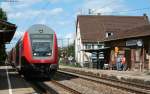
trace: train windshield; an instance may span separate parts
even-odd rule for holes
[[[37,57],[35,56],[39,57],[40,56],[51,56],[52,52],[52,43],[53,45],[52,37],[51,39],[49,38],[44,37],[44,38],[39,37],[37,38],[33,38],[32,36],[32,48],[33,56]]]

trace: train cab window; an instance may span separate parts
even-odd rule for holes
[[[47,38],[47,40],[44,36],[44,38],[39,37],[41,38],[32,38],[32,44],[31,42],[32,46],[32,52],[34,57],[40,57],[41,56],[42,57],[51,56],[52,52],[53,39],[51,38],[52,39]]]

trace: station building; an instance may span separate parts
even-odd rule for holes
[[[12,39],[17,27],[16,25],[11,23],[4,20],[1,20],[0,18],[0,44],[2,44],[9,43],[11,40]]]
[[[4,20],[1,20],[0,18],[0,55],[1,53],[0,63],[0,65],[2,61],[3,63],[6,55],[5,52],[5,44],[11,43],[10,42],[12,39],[16,30],[17,26],[16,25],[11,23]]]
[[[123,56],[125,56],[128,70],[146,70],[150,69],[150,55],[149,57],[150,49],[150,26],[148,17],[145,13],[143,16],[119,16],[99,15],[79,15],[77,18],[76,29],[75,50],[75,58],[78,63],[83,67],[88,65],[88,67],[93,67],[94,64],[92,60],[92,55],[95,50],[105,49],[104,56],[98,57],[104,59],[104,63],[109,65],[109,69],[111,69],[112,65],[117,63],[116,62],[116,58],[118,55]],[[107,49],[104,48],[109,48]]]

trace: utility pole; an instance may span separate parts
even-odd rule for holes
[[[69,48],[69,42],[70,38],[67,38],[68,42],[68,50]]]
[[[63,48],[63,38],[61,39],[62,47],[60,48]]]

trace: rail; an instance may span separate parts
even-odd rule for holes
[[[129,91],[137,94],[150,94],[150,88],[149,86],[140,84],[132,83],[124,81],[114,80],[116,79],[110,79],[103,77],[91,76],[93,75],[86,74],[72,73],[73,72],[59,70],[58,72],[61,73],[73,76],[79,77],[86,80],[94,82],[103,84],[114,87],[119,88],[123,90]]]

